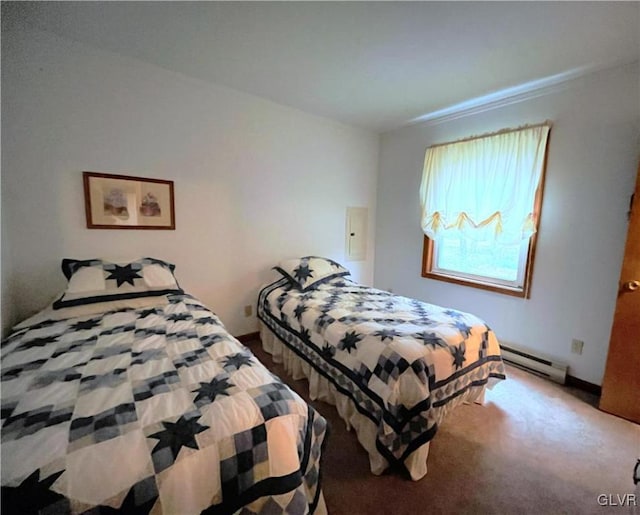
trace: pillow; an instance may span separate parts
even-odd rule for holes
[[[282,261],[274,268],[292,282],[293,286],[303,292],[313,288],[336,277],[340,277],[350,275],[350,272],[340,264],[330,259],[314,256],[308,256],[300,258]]]
[[[53,303],[53,309],[57,309],[90,304],[147,297],[155,297],[173,293],[185,293],[178,285],[173,273],[175,265],[153,258],[144,258],[128,263],[114,263],[98,259],[83,260],[63,259],[62,264],[62,271],[69,281],[66,290],[60,298]]]

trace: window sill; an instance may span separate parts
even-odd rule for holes
[[[439,273],[429,272],[422,270],[422,277],[476,288],[503,294],[521,298],[529,298],[529,292],[522,288],[511,288],[506,286],[502,286],[485,282],[471,280]]]

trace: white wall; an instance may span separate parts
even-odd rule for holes
[[[255,305],[259,285],[271,276],[270,268],[281,259],[308,254],[325,255],[344,263],[346,207],[369,206],[371,216],[368,259],[358,263],[345,262],[357,280],[372,283],[373,271],[374,226],[379,136],[245,94],[199,81],[136,60],[101,51],[39,31],[4,31],[2,35],[2,273],[3,329],[44,306],[66,284],[58,265],[63,257],[128,256],[152,255],[175,263],[179,283],[215,311],[234,335],[256,331],[256,319],[243,317],[243,305]],[[176,231],[88,230],[85,225],[82,170],[154,177],[175,181]]]
[[[431,302],[472,312],[484,318],[501,339],[565,360],[570,366],[570,374],[600,385],[604,369],[627,228],[627,212],[635,178],[639,156],[638,137],[640,122],[640,85],[637,66],[628,66],[573,81],[554,93],[490,111],[438,124],[408,127],[382,135],[378,184],[375,279],[376,286]],[[421,278],[422,234],[419,225],[420,211],[418,193],[425,150],[430,144],[545,120],[552,121],[542,213],[530,300],[525,300],[463,286]],[[571,338],[585,340],[582,356],[570,353]]]

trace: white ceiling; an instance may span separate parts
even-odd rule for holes
[[[635,61],[640,57],[640,2],[100,2],[3,2],[3,23],[26,23],[107,50],[133,57],[188,75],[270,99],[279,103],[377,131],[390,130],[420,116],[486,94],[578,68],[599,68]]]

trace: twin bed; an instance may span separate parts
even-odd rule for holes
[[[462,402],[482,401],[486,387],[505,377],[499,346],[495,334],[478,318],[470,314],[433,305],[357,284],[348,279],[349,272],[339,264],[323,258],[309,256],[304,258],[282,262],[278,268],[281,278],[263,288],[259,295],[258,308],[263,346],[296,378],[308,377],[311,398],[324,400],[336,405],[337,410],[348,426],[353,426],[361,443],[368,453],[372,472],[378,475],[394,463],[405,467],[414,481],[426,475],[429,445],[445,415]]]
[[[51,307],[21,324],[2,344],[1,390],[2,394],[2,513],[128,513],[145,514],[312,513],[325,511],[319,483],[320,453],[327,431],[326,420],[256,360],[250,351],[227,332],[218,317],[194,298],[182,292],[173,278],[172,265],[148,258],[122,266],[97,260],[80,261],[66,260],[62,267],[70,281],[66,292]]]
[[[327,421],[261,364],[246,347],[228,333],[218,317],[197,300],[181,290],[173,275],[173,265],[149,257],[118,265],[100,260],[63,260],[63,270],[69,282],[66,292],[47,309],[20,324],[2,344],[1,372],[2,412],[2,508],[7,513],[270,513],[322,513],[326,511],[320,485],[320,460],[327,433]],[[258,305],[263,346],[296,377],[308,377],[311,397],[333,402],[369,454],[373,473],[379,474],[391,464],[403,464],[415,480],[425,475],[429,444],[445,414],[458,403],[482,399],[486,385],[505,376],[494,332],[476,317],[361,286],[348,279],[348,271],[330,259],[307,257],[280,263],[281,278],[261,290]]]

